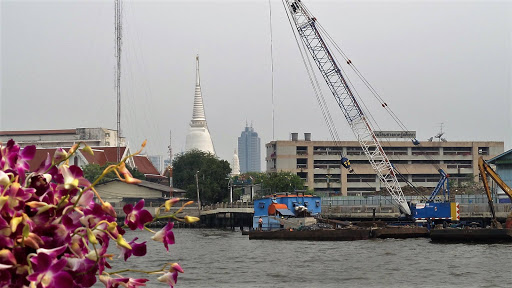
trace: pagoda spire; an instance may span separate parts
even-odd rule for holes
[[[190,123],[190,129],[187,135],[186,144],[186,150],[196,149],[211,153],[215,155],[215,152],[212,140],[207,125],[203,101],[201,90],[200,82],[199,59],[199,55],[196,55],[196,81],[195,90],[192,119]]]
[[[190,125],[196,127],[206,127],[206,120],[203,101],[201,90],[200,82],[199,61],[199,55],[197,55],[196,58],[196,81],[194,101],[193,110],[193,116]]]

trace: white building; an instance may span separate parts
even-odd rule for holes
[[[12,138],[16,143],[22,147],[30,145],[34,145],[39,148],[71,147],[74,143],[83,142],[91,146],[103,146],[110,147],[117,146],[117,131],[115,130],[104,128],[77,128],[75,129],[64,129],[42,130],[9,131],[0,131],[0,141],[5,143]],[[126,142],[124,137],[120,137],[120,147],[126,147]]]

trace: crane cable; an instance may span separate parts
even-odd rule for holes
[[[404,131],[408,131],[404,123],[403,123],[375,89],[354,64],[337,44],[334,40],[321,24],[317,21],[319,29],[324,33],[328,40],[332,43],[334,47],[340,54],[346,62],[353,70],[356,74],[363,82],[365,85],[379,102],[381,105],[401,128]],[[312,13],[303,5],[302,5],[308,13]]]
[[[307,72],[311,84],[315,93],[316,99],[319,104],[325,121],[327,125],[332,138],[335,143],[335,146],[340,146],[338,134],[331,116],[326,102],[318,80],[313,70],[310,58],[305,56],[303,50],[307,50],[305,49],[303,41],[299,41],[287,8],[284,0],[281,1],[283,5],[293,34]],[[374,189],[376,188],[372,186],[366,181],[362,181],[369,187]],[[392,200],[385,198],[385,201],[392,203]],[[360,175],[354,171],[350,174]],[[367,110],[366,106],[363,101],[363,104]],[[346,80],[350,82],[350,78]],[[357,96],[360,98],[359,96],[356,91]],[[369,115],[373,118],[373,115]],[[351,83],[349,84],[354,87]],[[343,153],[341,156],[343,157]]]
[[[354,71],[358,77],[362,80],[365,85],[379,102],[392,117],[395,121],[402,129],[404,131],[408,131],[406,127],[396,114],[392,111],[384,100],[375,89],[351,61],[345,53],[341,49],[329,34],[317,20],[315,21],[322,32],[334,46],[349,66],[351,66]],[[350,85],[355,95],[363,105],[365,112],[369,115],[372,122],[374,126],[381,130],[380,126],[370,111],[357,90],[349,78],[345,77],[347,81],[348,85]],[[425,198],[413,184],[409,181],[405,177],[396,167],[393,167],[398,173],[403,180],[421,197]],[[311,15],[312,15],[311,11],[304,5],[300,5]],[[339,66],[340,70],[346,75],[347,75],[342,66]],[[337,61],[335,54],[332,54],[333,58]],[[411,174],[409,170],[405,167],[408,174]],[[326,46],[330,45],[326,42],[324,42]],[[390,144],[390,140],[386,140],[388,144]],[[439,166],[435,166],[438,170],[439,170]],[[400,157],[397,155],[398,159]],[[368,185],[370,184],[366,182]]]
[[[274,92],[274,68],[273,61],[274,63],[273,54],[273,38],[272,17],[272,13],[271,4],[270,0],[268,1],[269,5],[269,18],[270,38],[270,46],[271,66],[271,86],[272,106],[272,140],[275,140],[275,117]]]
[[[322,32],[340,54],[346,62],[354,71],[358,77],[362,80],[365,85],[379,102],[391,116],[400,127],[404,131],[408,131],[406,127],[396,114],[392,111],[384,100],[375,89],[356,67],[321,24],[317,19],[315,21]],[[370,116],[370,120],[371,120],[374,126],[381,130],[380,126],[368,108],[357,90],[348,77],[345,77],[348,83],[351,87],[357,97],[363,105],[366,113]],[[300,5],[311,15],[312,15],[311,11],[304,5]],[[410,184],[413,184],[408,181],[405,182],[417,191],[416,187]],[[339,66],[340,70],[346,75],[348,74],[344,71],[343,67]],[[439,170],[439,166],[434,164],[437,170]],[[405,167],[408,174],[411,174],[409,170]],[[390,140],[384,140],[389,144],[390,144]],[[332,54],[335,59],[337,60],[335,54]],[[327,46],[328,44],[326,41],[325,43]]]
[[[297,46],[301,55],[302,60],[307,72],[309,79],[314,91],[315,96],[320,107],[324,120],[326,123],[331,137],[335,143],[335,146],[339,146],[339,138],[338,134],[327,105],[325,101],[325,98],[319,84],[315,74],[314,74],[310,60],[305,56],[303,51],[304,47],[303,48],[304,43],[298,39],[294,26],[290,17],[289,12],[284,1],[286,1],[282,0],[282,3],[286,13],[288,21],[292,30]],[[305,60],[308,59],[308,61]]]
[[[303,50],[306,50],[305,45],[303,41],[299,41],[287,8],[284,0],[281,1],[285,9],[287,17],[304,64],[306,68],[310,82],[314,90],[317,101],[319,104],[325,121],[327,125],[332,138],[335,142],[335,146],[340,146],[339,137],[326,103],[318,80],[315,73],[314,75],[310,58],[305,56]],[[366,112],[370,117],[375,126],[381,129],[377,122],[354,86],[348,77],[345,77],[348,83],[363,106]],[[381,104],[385,104],[384,100],[380,96],[366,79],[355,66],[352,67],[363,81],[370,91],[374,94]],[[318,21],[314,21],[320,25],[321,30],[334,45],[337,50],[351,67],[351,62],[348,58],[321,25]],[[414,189],[412,190],[422,197],[425,198],[411,182],[409,181],[394,167],[402,179]],[[391,115],[404,131],[408,130],[387,105],[382,105],[393,114]],[[367,181],[363,181],[371,188],[374,188]],[[346,75],[343,67],[339,66],[340,70]],[[350,174],[359,175],[355,171]],[[311,14],[304,5],[300,5],[303,7]],[[336,57],[333,53],[333,56],[336,60]],[[406,169],[410,175],[410,173],[407,168]],[[329,43],[323,42],[327,45]]]

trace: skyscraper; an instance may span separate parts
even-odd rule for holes
[[[201,91],[199,71],[199,56],[196,56],[196,83],[194,101],[193,112],[193,116],[190,125],[189,131],[186,138],[186,151],[189,151],[193,149],[196,149],[214,154],[215,152],[213,144],[207,125]]]
[[[260,139],[252,126],[250,127],[246,124],[245,130],[242,132],[240,137],[238,137],[238,147],[240,166],[240,173],[253,172],[261,172],[261,148]]]

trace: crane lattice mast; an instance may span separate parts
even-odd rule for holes
[[[410,215],[410,209],[406,201],[392,165],[387,157],[368,120],[349,87],[339,67],[320,34],[316,26],[316,18],[312,17],[300,0],[285,0],[294,23],[301,38],[319,69],[323,77],[361,146],[368,158],[370,163],[380,179],[394,200],[405,214]]]

